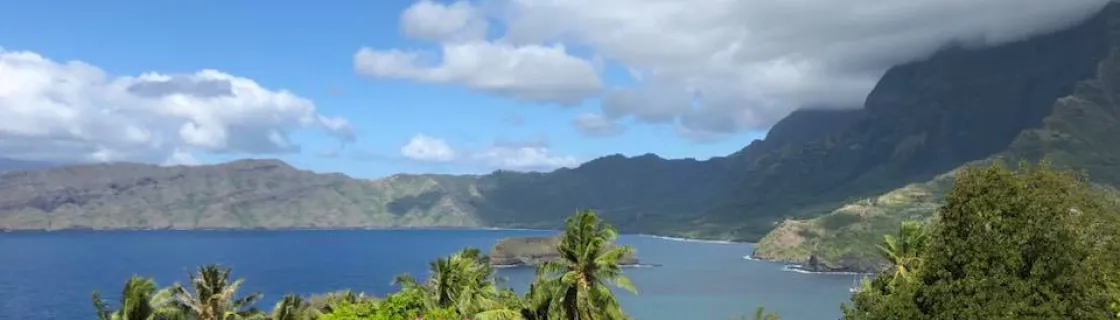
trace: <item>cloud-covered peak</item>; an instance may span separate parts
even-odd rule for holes
[[[859,0],[752,1],[732,0],[693,1],[683,0],[504,0],[442,4],[423,0],[404,12],[406,33],[437,41],[443,52],[420,52],[389,48],[360,50],[355,60],[359,72],[372,76],[459,85],[520,100],[571,103],[602,97],[601,116],[612,121],[630,119],[651,124],[676,126],[688,137],[720,137],[746,130],[763,130],[796,108],[814,105],[859,105],[886,69],[894,65],[925,57],[952,43],[979,46],[1000,44],[1067,27],[1100,10],[1109,0],[1002,0],[968,1],[923,0],[903,1]],[[635,76],[636,84],[603,90],[596,73],[598,63],[589,57],[601,57],[603,62],[618,64]],[[479,26],[504,26],[496,40],[477,40]],[[582,129],[605,122],[585,117],[572,123]],[[590,53],[577,57],[563,48],[586,48]],[[469,34],[473,37],[436,35]]]

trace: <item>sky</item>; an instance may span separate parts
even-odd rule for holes
[[[76,1],[44,0],[8,2],[0,12],[0,157],[70,163],[128,161],[173,165],[211,164],[242,158],[279,158],[303,169],[373,178],[399,173],[483,173],[495,170],[546,171],[617,153],[634,156],[652,152],[666,158],[707,158],[729,154],[762,137],[770,126],[797,108],[858,108],[887,67],[927,57],[950,43],[975,47],[1004,43],[1067,27],[1098,11],[1108,0],[480,0],[340,0],[317,4],[307,1]]]

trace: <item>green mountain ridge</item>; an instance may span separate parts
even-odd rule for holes
[[[1120,134],[1120,11],[1114,4],[1087,24],[1092,35],[1102,37],[1109,46],[1108,55],[1099,60],[1094,75],[1076,83],[1072,93],[1056,100],[1040,126],[1020,132],[1007,150],[994,157],[980,160],[978,164],[1000,158],[1012,165],[1017,161],[1036,161],[1047,159],[1059,167],[1082,171],[1104,191],[1103,195],[1120,201],[1120,193],[1112,187],[1120,184]],[[927,182],[912,184],[879,196],[853,202],[822,216],[806,220],[787,220],[759,242],[753,255],[759,258],[806,263],[813,259],[815,270],[874,270],[884,267],[875,249],[883,234],[893,233],[903,220],[933,220],[945,194],[953,185],[953,170]]]

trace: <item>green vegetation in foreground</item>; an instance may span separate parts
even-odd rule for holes
[[[135,276],[126,282],[117,310],[110,309],[96,292],[91,295],[99,320],[378,320],[429,319],[526,320],[607,320],[630,319],[621,308],[610,287],[617,287],[637,294],[636,286],[623,274],[619,261],[633,252],[631,247],[610,245],[619,236],[613,226],[599,219],[594,211],[583,210],[568,218],[563,232],[554,248],[562,259],[544,261],[537,267],[537,276],[524,296],[518,296],[513,290],[500,287],[500,282],[486,256],[478,249],[466,248],[448,257],[440,258],[430,264],[431,275],[422,282],[404,273],[395,280],[401,290],[380,298],[344,291],[312,296],[306,299],[296,295],[285,296],[268,313],[252,306],[260,298],[259,294],[238,295],[242,279],[231,280],[230,269],[212,265],[200,267],[197,273],[191,275],[189,286],[174,285],[160,290],[152,279]],[[778,320],[777,316],[765,312],[759,307],[755,320]]]
[[[852,304],[843,306],[844,320],[907,319],[1117,319],[1120,315],[1120,221],[1115,202],[1105,198],[1081,176],[1051,169],[1046,161],[1037,166],[1023,164],[1013,172],[998,162],[987,167],[968,167],[957,173],[956,182],[939,211],[939,219],[924,226],[915,220],[903,223],[897,235],[887,236],[880,247],[883,256],[892,262],[893,268],[863,282],[859,293],[853,295]]]

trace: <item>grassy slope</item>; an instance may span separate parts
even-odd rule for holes
[[[850,204],[823,216],[807,220],[789,220],[761,240],[754,253],[758,258],[803,262],[812,254],[829,267],[868,269],[880,263],[874,248],[884,234],[893,233],[903,219],[932,219],[945,193],[953,185],[951,172],[929,182],[911,185],[888,193],[879,197]],[[1037,160],[1047,156],[1057,165],[1084,171],[1110,195],[1120,201],[1120,195],[1112,186],[1120,185],[1120,132],[1120,51],[1115,51],[1099,65],[1097,77],[1079,83],[1074,94],[1060,99],[1054,105],[1052,114],[1045,119],[1042,127],[1022,132],[1002,156],[1011,160]]]

